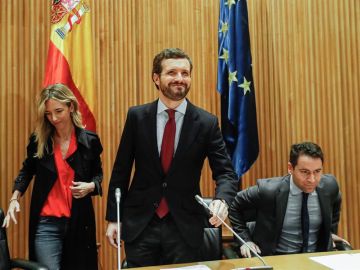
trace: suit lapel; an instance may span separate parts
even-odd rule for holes
[[[40,164],[55,174],[57,174],[57,172],[54,159],[53,148],[53,143],[51,139],[49,138],[47,142],[48,150],[45,154],[43,158],[39,160]]]
[[[324,224],[324,228],[326,232],[331,230],[331,228],[327,225],[331,224],[330,220],[329,219],[331,215],[329,211],[330,210],[329,208],[330,204],[331,206],[330,199],[322,182],[320,181],[319,185],[316,187],[316,191],[318,196],[320,208],[322,216],[322,223]]]
[[[275,205],[276,213],[276,227],[275,227],[277,231],[276,235],[280,235],[284,220],[287,206],[288,199],[290,188],[290,175],[287,175],[283,180],[280,186],[279,187],[278,192],[276,196],[276,207]]]
[[[145,119],[146,117],[145,126],[146,126],[145,131],[150,133],[149,134],[149,146],[150,150],[149,153],[153,153],[153,158],[155,166],[162,174],[163,172],[161,162],[158,149],[157,140],[157,110],[158,100],[157,100],[153,102],[151,102],[149,107],[145,110]]]
[[[199,117],[196,110],[195,106],[193,105],[187,100],[188,103],[180,135],[179,140],[175,154],[172,162],[170,167],[168,175],[172,173],[171,172],[180,162],[184,153],[190,146],[196,138],[199,131],[200,125]]]
[[[54,173],[54,174],[58,174],[57,173],[54,160],[54,156],[52,155],[46,155],[45,157],[41,159],[40,163],[46,168],[50,171]]]

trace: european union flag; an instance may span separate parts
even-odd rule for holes
[[[248,170],[257,158],[259,150],[259,148],[256,113],[256,107],[251,58],[250,41],[248,22],[247,4],[246,0],[220,0],[220,7],[219,26],[218,75],[217,90],[221,93],[221,99],[222,131],[229,155],[230,155],[236,172],[239,178]]]

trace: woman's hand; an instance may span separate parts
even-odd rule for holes
[[[94,182],[87,183],[89,182],[74,182],[73,180],[72,184],[74,185],[70,186],[70,187],[72,194],[73,197],[77,199],[85,197],[88,194],[94,191],[95,187],[95,186]]]
[[[16,215],[15,217],[15,212],[20,212],[20,205],[17,199],[11,199],[10,202],[8,210],[3,222],[2,227],[4,227],[8,228],[10,224],[10,219],[12,219],[15,224],[17,224]]]

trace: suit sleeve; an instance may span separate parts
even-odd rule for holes
[[[261,198],[259,190],[259,186],[252,186],[247,189],[242,191],[237,194],[231,205],[229,209],[229,219],[235,232],[241,237],[242,237],[244,241],[252,241],[251,236],[249,229],[246,225],[246,222],[255,220],[257,204],[261,202]],[[241,246],[241,242],[237,240]]]
[[[339,217],[340,219],[341,202],[342,200],[340,191],[338,189],[334,203],[332,217],[331,232],[335,234],[337,234],[338,229]]]
[[[109,185],[108,193],[107,206],[106,220],[111,221],[116,221],[116,206],[115,189],[120,187],[121,193],[121,199],[120,206],[122,206],[125,199],[127,195],[130,179],[135,153],[135,144],[134,140],[135,134],[132,121],[132,113],[131,108],[128,113],[127,117],[120,142],[118,149],[117,154],[113,168]]]
[[[24,194],[28,187],[36,171],[36,159],[35,155],[37,150],[37,145],[35,141],[35,136],[31,135],[29,139],[29,142],[27,148],[27,156],[23,162],[22,167],[19,172],[19,173],[14,182],[13,191],[17,190],[21,192],[21,194]]]
[[[92,145],[92,151],[93,151],[95,155],[95,159],[92,163],[92,174],[91,181],[94,182],[95,186],[95,190],[90,194],[91,196],[98,195],[102,196],[102,189],[101,184],[103,179],[103,175],[102,164],[100,155],[101,155],[103,149],[102,146],[100,139],[96,134],[93,134]]]
[[[222,199],[226,201],[229,207],[238,189],[239,184],[230,159],[226,149],[224,141],[219,127],[217,118],[215,118],[211,127],[210,138],[208,148],[207,156],[209,160],[209,164],[212,170],[212,177],[216,182],[215,198]]]

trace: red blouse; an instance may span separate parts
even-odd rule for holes
[[[54,145],[54,155],[55,165],[57,169],[58,175],[54,185],[49,193],[44,205],[40,214],[42,216],[69,217],[71,216],[72,199],[72,195],[71,191],[69,187],[72,186],[72,182],[74,179],[75,173],[66,161],[66,157],[67,158],[74,153],[77,149],[77,143],[76,138],[75,131],[73,131],[71,137],[68,150],[65,159],[62,158],[61,150],[58,144]]]

